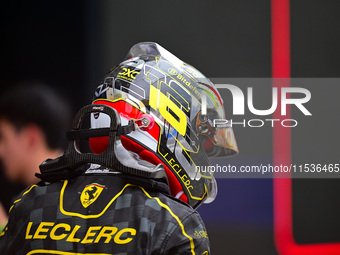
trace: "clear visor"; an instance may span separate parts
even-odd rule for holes
[[[197,134],[205,140],[203,144],[205,151],[209,157],[228,156],[232,156],[237,155],[239,151],[233,130],[230,126],[227,120],[221,119],[209,119],[207,115],[202,115],[201,112],[197,115],[196,126]]]
[[[212,186],[209,192],[209,194],[205,201],[203,202],[206,204],[210,203],[214,201],[216,197],[218,192],[217,183],[215,179],[216,178],[213,178],[211,184]]]

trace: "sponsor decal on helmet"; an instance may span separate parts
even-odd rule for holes
[[[121,78],[125,80],[130,81],[130,82],[134,80],[139,73],[139,71],[133,70],[133,69],[129,67],[125,67],[121,69],[123,70],[122,71],[118,73],[117,78]]]

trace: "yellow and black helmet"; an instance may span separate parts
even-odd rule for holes
[[[126,149],[138,154],[140,158],[156,165],[160,163],[164,165],[170,187],[171,195],[185,201],[196,209],[201,203],[213,201],[217,193],[217,186],[214,176],[209,170],[209,157],[237,155],[238,149],[232,128],[228,126],[214,127],[214,119],[225,119],[225,113],[222,99],[214,84],[195,68],[185,63],[155,42],[143,42],[133,46],[124,61],[110,71],[102,83],[96,88],[93,104],[104,104],[117,110],[120,116],[122,124],[126,124],[131,118],[140,128],[121,137],[122,143]],[[92,152],[101,153],[107,147],[107,139],[102,137],[93,139],[90,141]],[[109,119],[103,115],[95,114],[91,117],[92,128],[109,127]]]

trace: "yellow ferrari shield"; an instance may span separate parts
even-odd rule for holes
[[[105,187],[104,185],[101,185],[97,183],[91,183],[93,184],[86,185],[80,196],[80,199],[82,204],[84,208],[86,208],[91,204],[96,201],[97,197],[98,198],[102,191]]]

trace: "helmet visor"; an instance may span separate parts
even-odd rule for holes
[[[239,151],[233,130],[227,120],[221,119],[208,119],[209,113],[206,115],[202,115],[201,112],[197,115],[196,128],[198,135],[202,137],[205,143],[203,143],[205,151],[209,157],[232,156],[237,155]]]

